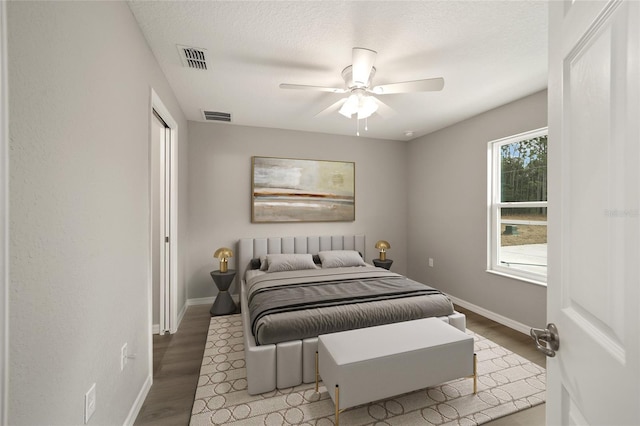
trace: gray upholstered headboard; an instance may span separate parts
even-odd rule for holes
[[[316,254],[321,251],[336,250],[355,250],[360,252],[365,259],[365,235],[339,235],[337,236],[312,236],[290,237],[252,238],[243,238],[238,241],[237,254],[238,252],[238,263],[236,267],[238,270],[238,276],[240,280],[244,279],[245,273],[250,264],[251,259],[269,254],[290,253],[305,253]]]

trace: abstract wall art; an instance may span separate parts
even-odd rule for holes
[[[310,222],[333,221],[355,221],[355,162],[350,162],[261,157],[253,156],[252,161],[252,222]]]

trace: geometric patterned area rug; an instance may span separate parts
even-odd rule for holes
[[[478,364],[478,393],[473,395],[473,380],[464,378],[346,410],[340,414],[341,425],[478,425],[545,402],[545,369],[468,330],[474,338]],[[328,426],[334,424],[334,405],[323,385],[316,394],[312,383],[256,395],[248,395],[243,345],[242,321],[240,315],[212,317],[190,422],[191,426],[210,425],[305,425]]]

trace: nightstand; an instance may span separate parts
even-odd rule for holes
[[[380,267],[389,270],[393,262],[393,260],[391,259],[387,259],[383,260],[379,259],[373,259],[373,262],[376,267]]]
[[[229,270],[226,272],[222,272],[219,270],[209,272],[214,281],[219,291],[209,313],[213,316],[230,314],[235,312],[237,308],[228,290],[236,274],[236,270]]]

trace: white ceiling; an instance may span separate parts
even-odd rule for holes
[[[201,110],[230,112],[233,124],[349,135],[355,135],[356,121],[334,113],[319,117],[314,116],[346,95],[330,93],[279,89],[280,83],[344,87],[341,70],[351,64],[352,46],[377,50],[375,85],[437,77],[446,79],[443,91],[387,95],[379,98],[398,113],[386,120],[376,114],[369,119],[369,130],[361,136],[394,140],[408,140],[437,130],[482,112],[544,89],[547,83],[547,4],[543,1],[416,1],[351,2],[210,1],[131,1],[130,7],[189,121],[203,121]],[[206,49],[209,70],[197,70],[183,67],[176,44]],[[413,137],[404,136],[407,129],[415,132]]]

